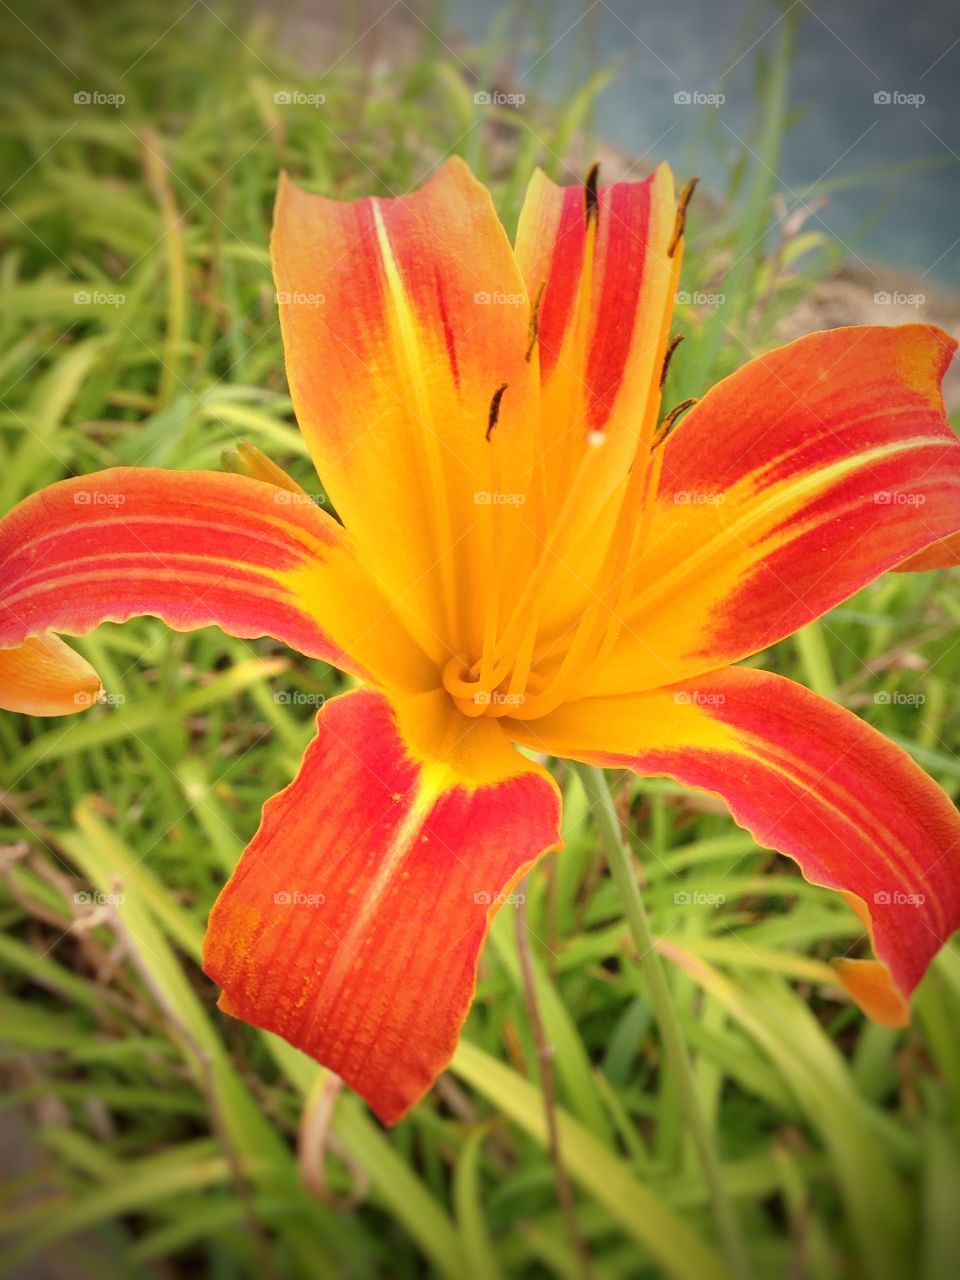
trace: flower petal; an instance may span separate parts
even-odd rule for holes
[[[566,501],[576,469],[581,466],[583,493],[578,492],[578,523],[584,531],[610,505],[608,500],[625,477],[642,439],[653,436],[660,399],[659,385],[682,254],[678,244],[670,255],[677,214],[671,169],[664,165],[643,182],[620,182],[596,191],[596,232],[589,230],[583,186],[557,186],[538,169],[531,179],[518,225],[516,252],[530,295],[540,294],[537,349],[542,390],[542,474],[549,507],[548,526]]]
[[[517,730],[517,739],[539,750],[648,775],[663,774],[723,797],[737,822],[763,844],[796,859],[807,881],[848,894],[872,932],[877,961],[842,961],[837,975],[871,1017],[898,1026],[908,1017],[907,1000],[935,954],[960,924],[960,815],[944,793],[908,755],[854,715],[785,678],[757,670],[730,668],[669,688],[618,698],[587,698]]]
[[[306,193],[284,177],[277,200],[272,249],[289,384],[300,424],[318,471],[365,564],[374,567],[392,599],[425,621],[433,637],[433,656],[438,663],[454,651],[476,650],[483,633],[483,590],[457,598],[454,584],[469,580],[482,585],[492,560],[486,523],[494,492],[520,498],[507,506],[512,517],[524,500],[533,462],[536,383],[525,357],[530,307],[521,276],[488,194],[456,157],[415,194],[344,202]],[[530,539],[518,539],[520,520],[510,519],[505,532],[518,545],[502,554],[533,556]]]
[[[937,569],[954,567],[960,563],[960,535],[952,535],[929,546],[895,566],[895,571],[900,572],[928,571]]]
[[[15,647],[0,649],[0,709],[39,716],[52,716],[74,714],[94,704],[101,689],[100,679],[86,660],[53,634],[42,634],[30,638]]]
[[[494,913],[508,889],[542,852],[558,847],[559,794],[550,777],[515,753],[493,720],[464,721],[443,695],[419,699],[395,712],[381,695],[361,689],[327,702],[318,717],[318,731],[295,782],[265,805],[262,824],[212,911],[205,946],[204,971],[224,988],[220,1004],[226,1012],[280,1035],[333,1070],[365,1097],[382,1120],[393,1124],[421,1097],[451,1057],[472,997],[480,948]]]
[[[104,621],[120,622],[139,614],[156,614],[177,630],[189,630],[212,624],[245,639],[269,634],[302,652],[361,674],[373,673],[411,688],[431,678],[423,655],[404,634],[392,612],[356,564],[339,526],[304,496],[240,475],[119,468],[59,482],[24,500],[0,522],[0,570],[6,587],[0,605],[0,645],[7,649],[47,630],[80,635]]]
[[[623,613],[625,624],[612,659],[588,692],[602,694],[653,687],[735,661],[789,635],[909,556],[960,529],[960,444],[945,418],[940,383],[957,343],[933,326],[913,325],[899,328],[859,327],[814,334],[758,358],[716,386],[687,416],[667,443],[659,492],[646,546],[632,570],[638,585]]]
[[[583,186],[557,186],[538,169],[530,181],[517,230],[516,255],[531,295],[544,289],[538,313],[538,343],[540,375],[545,388],[562,383],[569,372],[584,384],[581,433],[608,428],[612,422],[637,437],[637,407],[646,403],[650,386],[658,384],[665,329],[673,309],[673,285],[680,261],[668,255],[676,219],[674,185],[670,168],[662,164],[652,176],[640,182],[622,182],[596,189],[597,239],[592,261],[587,316],[578,315],[579,297],[588,260],[588,227]],[[586,334],[576,333],[581,318],[588,321]],[[577,361],[576,369],[563,369],[567,359]]]

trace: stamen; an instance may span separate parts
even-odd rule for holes
[[[462,713],[472,718],[478,718],[486,713],[490,693],[475,678],[467,678],[471,674],[466,666],[466,657],[458,654],[449,659],[442,674],[443,686],[454,700]]]
[[[684,339],[684,335],[678,334],[671,340],[664,357],[659,383],[661,391],[665,384],[672,359],[675,352]]]
[[[492,500],[486,507],[486,529],[488,564],[487,585],[479,677],[484,689],[493,688],[491,680],[495,654],[496,637],[499,629],[501,601],[501,565],[504,559],[503,542],[503,512]],[[490,467],[491,497],[501,491],[500,440],[492,441],[491,434],[498,415],[500,399],[506,388],[506,383],[494,395],[486,438],[491,446],[488,452]]]
[[[667,256],[672,258],[684,233],[687,209],[696,187],[699,181],[699,177],[694,177],[685,184],[679,195],[675,222],[672,236],[667,252]]]
[[[591,167],[586,178],[584,189],[584,209],[586,225],[589,227],[592,221],[597,222],[599,215],[599,200],[597,187],[599,168],[599,163],[595,162]]]
[[[628,605],[635,593],[637,579],[642,572],[642,553],[645,547],[652,527],[664,456],[664,451],[660,450],[651,454],[651,464],[646,475],[644,491],[641,503],[641,520],[633,535],[628,566],[620,580],[618,593],[612,609],[612,621],[593,660],[593,668],[602,670],[614,648],[623,628]]]
[[[537,343],[539,332],[539,311],[546,284],[545,280],[539,287],[534,300],[530,318],[528,346],[525,353],[525,361],[529,363]]]
[[[489,442],[499,419],[500,406],[502,398],[509,384],[503,383],[494,392],[491,402],[488,415],[488,423],[485,435],[485,440]]]
[[[651,451],[656,450],[661,443],[666,439],[678,418],[686,411],[698,402],[696,397],[683,400],[667,414],[658,427],[651,444]]]
[[[607,634],[619,626],[619,617],[612,611],[611,600],[628,574],[628,561],[633,543],[634,527],[631,517],[638,509],[643,510],[643,499],[649,482],[646,469],[635,468],[630,473],[620,511],[601,566],[596,598],[588,603],[573,629],[573,634],[559,667],[535,696],[528,699],[514,714],[521,719],[536,718],[551,711],[561,704],[595,662],[596,650],[603,646]],[[538,663],[569,636],[569,630],[556,638],[538,659]]]

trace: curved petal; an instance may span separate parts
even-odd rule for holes
[[[609,501],[624,480],[638,450],[649,448],[660,405],[660,381],[682,255],[682,241],[673,244],[677,217],[673,175],[664,164],[651,176],[641,182],[620,182],[607,187],[556,186],[540,169],[532,176],[519,220],[515,250],[530,296],[539,297],[536,347],[542,391],[540,473],[550,529],[572,510],[568,540],[558,554],[568,554],[572,564],[565,590],[577,593],[585,555],[602,553],[605,537],[593,534],[575,557],[573,543],[585,537],[598,516],[612,522],[618,505]]]
[[[0,570],[5,588],[0,604],[0,646],[8,649],[46,631],[80,635],[104,621],[120,622],[139,614],[155,614],[180,631],[213,624],[242,639],[271,635],[303,653],[361,674],[372,674],[412,689],[432,679],[432,670],[359,568],[339,526],[304,496],[240,475],[118,468],[59,482],[19,503],[0,523]]]
[[[53,634],[42,634],[30,638],[15,647],[0,649],[0,709],[39,716],[56,716],[76,713],[96,703],[102,687],[98,675],[86,660]]]
[[[953,567],[960,564],[960,533],[938,541],[893,567],[898,572],[920,572]]]
[[[934,955],[960,925],[960,816],[948,797],[904,752],[851,713],[782,677],[761,671],[731,668],[673,687],[620,698],[590,698],[566,706],[545,719],[517,728],[516,738],[540,750],[601,765],[629,768],[643,775],[664,774],[722,797],[736,820],[762,844],[795,858],[808,881],[846,893],[872,931],[877,961],[842,961],[837,974],[868,1014],[888,1024],[899,1025],[908,1020],[908,998]]]
[[[228,1013],[274,1032],[332,1069],[364,1096],[383,1121],[393,1124],[422,1096],[451,1057],[472,996],[480,950],[492,916],[513,883],[541,853],[558,846],[559,794],[550,777],[515,753],[493,720],[464,721],[444,697],[419,699],[395,712],[381,695],[361,689],[329,701],[318,715],[318,731],[295,782],[265,805],[262,824],[213,909],[205,942],[204,971],[224,988],[219,1005]]]
[[[859,327],[809,335],[751,362],[705,395],[667,442],[660,488],[647,543],[632,572],[637,582],[617,648],[590,693],[605,694],[653,687],[736,661],[794,632],[915,552],[960,529],[960,443],[945,418],[940,383],[957,343],[933,326],[913,325],[899,328]]]
[[[457,601],[454,584],[468,580],[481,584],[489,572],[492,555],[487,521],[498,494],[517,499],[497,507],[510,560],[534,554],[519,521],[533,459],[536,384],[526,357],[530,304],[508,241],[486,190],[455,157],[415,194],[344,202],[306,193],[283,177],[277,200],[272,247],[288,378],[297,416],[318,471],[363,560],[376,569],[389,594],[424,620],[434,637],[434,660],[477,647],[483,633],[483,591]]]
[[[676,220],[674,181],[669,166],[662,165],[647,180],[597,187],[592,217],[595,221],[595,245],[591,245],[591,219],[586,216],[584,187],[558,186],[537,169],[530,182],[518,224],[515,251],[529,292],[534,297],[543,290],[538,312],[539,371],[545,397],[545,430],[566,434],[576,427],[577,443],[584,446],[591,430],[625,438],[620,460],[629,463],[638,443],[643,409],[658,386],[681,255],[669,253]],[[574,415],[565,399],[573,386],[581,397]]]

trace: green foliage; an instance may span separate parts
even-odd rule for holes
[[[339,676],[265,643],[174,633],[146,618],[75,641],[103,675],[113,703],[61,722],[0,716],[5,810],[0,891],[4,1108],[33,1118],[31,1160],[0,1189],[0,1274],[9,1275],[50,1248],[69,1247],[76,1274],[146,1277],[165,1259],[175,1271],[234,1277],[577,1275],[557,1204],[512,910],[502,911],[484,955],[478,998],[447,1083],[388,1135],[352,1095],[339,1095],[324,1165],[329,1203],[308,1193],[297,1169],[299,1119],[327,1085],[326,1074],[281,1042],[221,1015],[197,961],[206,913],[270,795],[290,780],[311,731],[309,706],[274,700],[277,676],[311,694],[334,692]],[[338,196],[408,190],[451,148],[463,151],[490,181],[508,224],[535,163],[556,170],[608,72],[598,72],[563,112],[518,120],[479,115],[457,62],[428,37],[411,64],[387,71],[347,59],[318,79],[280,60],[265,29],[219,18],[201,4],[179,28],[161,3],[69,9],[40,1],[30,25],[57,33],[58,63],[11,18],[2,85],[0,247],[0,480],[2,509],[50,480],[116,463],[218,467],[222,449],[248,438],[315,489],[286,392],[266,246],[278,168]],[[919,993],[916,1025],[899,1034],[866,1025],[837,992],[826,959],[861,944],[859,924],[841,901],[808,885],[707,803],[667,782],[623,782],[655,930],[669,940],[670,980],[756,1274],[944,1279],[955,1272],[960,1154],[960,956],[945,951]],[[723,1275],[708,1200],[609,878],[576,779],[567,777],[566,850],[527,878],[527,907],[541,1013],[553,1048],[561,1147],[597,1278]],[[847,704],[913,752],[955,798],[960,791],[956,577],[887,577],[763,660]],[[742,362],[834,259],[834,248],[816,233],[782,247],[764,239],[786,110],[791,31],[787,22],[759,89],[757,157],[745,155],[728,213],[711,226],[694,210],[684,287],[703,291],[727,263],[722,308],[679,310],[689,341],[676,358],[667,395],[679,401]],[[324,109],[274,104],[278,88],[325,95]],[[73,104],[80,87],[127,95],[123,107]],[[506,38],[500,23],[487,54],[490,68]]]

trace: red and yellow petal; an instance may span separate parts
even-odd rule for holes
[[[272,247],[288,378],[300,426],[322,479],[364,562],[373,568],[399,610],[417,614],[433,638],[433,656],[440,665],[451,652],[478,652],[483,632],[484,589],[493,558],[509,560],[521,573],[535,551],[519,520],[533,466],[538,390],[526,353],[531,301],[487,191],[455,157],[414,194],[343,202],[304,192],[284,177],[277,200]],[[495,548],[489,524],[494,507],[501,526]],[[495,425],[491,431],[493,397],[501,388]],[[478,585],[471,594],[461,591],[466,580]],[[517,499],[497,505],[495,493]]]
[[[38,716],[52,716],[73,714],[93,705],[101,691],[101,680],[88,662],[55,635],[42,633],[12,647],[0,649],[0,709]]]
[[[618,183],[596,190],[595,245],[591,245],[583,186],[557,186],[539,169],[532,177],[518,224],[516,252],[528,289],[534,296],[542,289],[538,318],[539,371],[546,399],[546,429],[577,434],[582,445],[590,432],[607,433],[614,444],[623,440],[622,455],[630,460],[639,438],[644,408],[657,388],[681,254],[669,254],[677,215],[672,173],[665,164],[644,181]],[[567,395],[573,386],[577,393],[576,416],[567,401],[556,398],[554,415],[548,412],[554,397]]]
[[[846,893],[871,931],[876,961],[843,960],[837,975],[868,1014],[883,1022],[900,1026],[908,1016],[908,998],[936,953],[960,925],[960,815],[944,793],[908,755],[854,715],[785,678],[761,671],[730,668],[667,688],[624,697],[590,698],[566,706],[540,721],[514,726],[517,740],[558,755],[650,775],[664,774],[722,797],[736,820],[762,844],[796,859],[807,881]]]
[[[542,390],[540,475],[547,508],[547,527],[569,526],[559,554],[571,556],[580,575],[591,549],[604,546],[603,532],[595,532],[574,556],[573,548],[586,537],[596,520],[613,520],[617,504],[611,501],[637,454],[652,439],[660,402],[660,380],[682,254],[682,241],[673,244],[677,212],[672,172],[664,164],[646,181],[618,183],[597,189],[595,215],[587,219],[584,187],[555,185],[538,169],[531,180],[519,221],[515,249],[530,295],[539,296],[537,353]],[[575,573],[565,589],[576,590]]]
[[[204,969],[223,989],[220,1004],[226,1012],[278,1034],[334,1071],[364,1096],[383,1121],[393,1124],[421,1097],[452,1056],[474,989],[478,958],[492,916],[514,882],[543,852],[559,846],[559,794],[550,777],[514,752],[494,720],[468,721],[453,712],[446,697],[428,695],[394,710],[380,694],[361,689],[335,699],[320,710],[317,733],[295,782],[265,805],[262,824],[212,911],[205,946]]]
[[[24,500],[0,522],[0,572],[5,586],[0,606],[0,646],[9,652],[29,638],[53,631],[79,636],[105,621],[121,622],[137,614],[155,614],[180,631],[214,624],[235,637],[272,636],[302,652],[364,675],[375,675],[414,689],[431,679],[423,653],[405,634],[390,609],[358,567],[339,526],[304,496],[240,475],[119,468],[59,482]]]
[[[946,420],[940,385],[957,343],[934,326],[912,325],[898,328],[860,327],[813,334],[756,359],[712,389],[682,422],[666,444],[658,497],[645,546],[631,571],[637,585],[624,611],[625,624],[612,659],[588,692],[605,694],[652,687],[724,665],[770,645],[830,609],[882,573],[960,529],[960,443]]]

